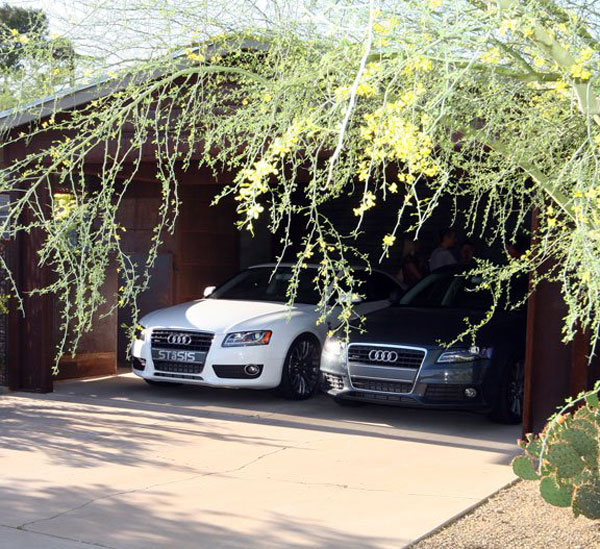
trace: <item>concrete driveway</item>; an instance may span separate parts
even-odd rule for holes
[[[490,424],[484,417],[472,414],[410,410],[379,406],[343,409],[322,395],[308,402],[286,402],[267,392],[213,390],[195,387],[152,388],[129,373],[110,378],[57,383],[54,395],[8,394],[0,396],[0,546],[53,549],[95,546],[116,548],[183,547],[275,548],[282,547],[398,548],[410,543],[494,492],[513,479],[509,464],[520,428]]]

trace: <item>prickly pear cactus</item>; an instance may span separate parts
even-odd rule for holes
[[[594,520],[600,520],[600,403],[599,399],[600,381],[591,392],[580,394],[577,398],[568,400],[558,413],[551,417],[543,431],[537,436],[529,434],[519,443],[525,454],[514,458],[512,466],[516,475],[525,480],[539,480],[541,497],[549,504],[561,507],[571,507],[575,516],[582,515]]]

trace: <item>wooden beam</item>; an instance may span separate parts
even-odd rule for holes
[[[533,292],[528,300],[527,307],[526,336],[525,362],[524,369],[524,392],[522,430],[524,435],[533,431],[532,394],[532,382],[535,367],[534,356],[533,336],[536,317],[536,303],[537,293]],[[531,229],[532,239],[535,238],[539,225],[538,211],[536,207],[532,214]]]
[[[589,334],[578,328],[571,346],[571,359],[570,384],[570,394],[574,396],[588,389],[588,379],[590,367],[589,357],[590,347]]]
[[[28,234],[23,234],[19,239],[19,285],[23,300],[24,314],[18,318],[18,365],[19,373],[13,381],[13,389],[44,393],[53,391],[52,374],[52,365],[54,352],[53,341],[52,296],[31,295],[31,291],[46,286],[50,280],[50,270],[45,267],[40,267],[38,253],[44,241],[44,235],[42,229],[34,229]],[[23,220],[26,224],[34,219],[31,211],[25,211]],[[50,202],[47,191],[40,198],[40,202],[49,206]]]

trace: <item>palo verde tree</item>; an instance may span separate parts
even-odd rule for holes
[[[352,291],[357,291],[351,265],[367,260],[354,243],[365,219],[383,204],[397,208],[397,221],[381,242],[381,254],[388,254],[402,232],[418,233],[444,198],[477,206],[462,212],[471,231],[505,243],[529,226],[529,215],[536,209],[541,229],[527,254],[498,266],[486,261],[477,265],[496,304],[510,298],[510,277],[529,273],[560,282],[568,309],[564,324],[564,339],[571,339],[577,325],[590,332],[595,344],[600,326],[600,186],[597,182],[600,156],[600,106],[598,95],[599,28],[595,1],[571,3],[567,0],[347,0],[343,2],[265,2],[262,10],[253,2],[226,2],[133,0],[127,4],[83,0],[73,3],[77,21],[66,28],[78,48],[102,61],[78,77],[76,85],[97,81],[100,97],[69,113],[53,113],[4,138],[5,146],[49,132],[63,137],[1,170],[0,192],[14,192],[9,215],[0,231],[13,235],[38,228],[46,234],[39,261],[57,273],[53,283],[37,291],[54,293],[62,302],[64,338],[58,351],[76,347],[79,336],[92,327],[94,316],[106,299],[101,290],[114,256],[124,281],[114,306],[132,306],[148,279],[121,248],[117,214],[123,197],[141,165],[142,149],[151,144],[164,200],[145,268],[152,267],[164,232],[173,230],[179,204],[176,170],[199,166],[234,172],[235,180],[219,195],[236,197],[240,230],[252,230],[257,218],[267,217],[272,231],[283,235],[284,248],[290,245],[289,220],[300,217],[308,228],[297,248],[296,274],[308,260],[320,266],[315,283],[322,291],[321,310],[325,316],[335,304],[342,306],[339,320],[343,327],[350,317]],[[356,194],[354,229],[344,233],[327,214],[327,205],[344,194]],[[96,186],[91,187],[85,175],[86,154],[93,150],[105,151]],[[65,194],[47,207],[47,188],[67,189]],[[293,301],[297,281],[293,278],[288,294]],[[550,259],[550,269],[539,270]]]
[[[50,35],[48,16],[41,10],[3,4],[0,8],[0,109],[6,109],[27,101],[32,101],[53,93],[70,85],[75,68],[76,55],[69,38]]]

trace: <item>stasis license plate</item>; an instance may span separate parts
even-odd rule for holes
[[[204,363],[206,358],[206,352],[196,351],[173,350],[161,349],[152,349],[152,360],[157,361],[191,363]]]

